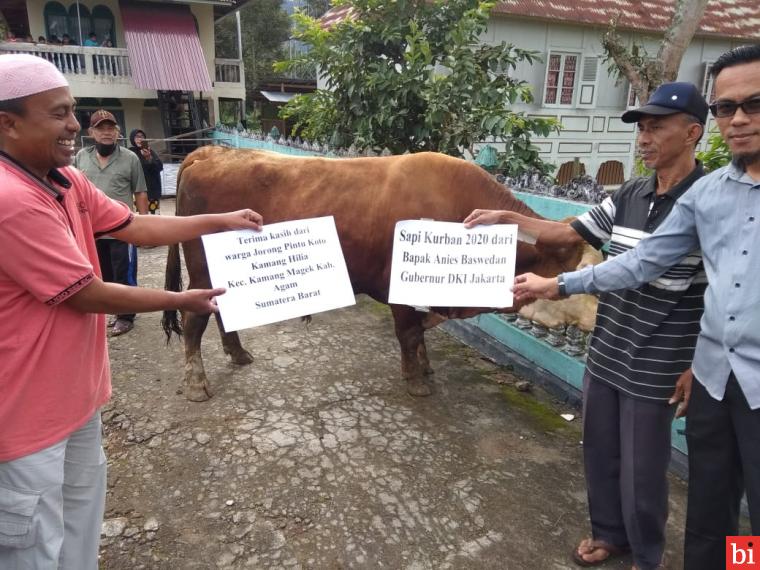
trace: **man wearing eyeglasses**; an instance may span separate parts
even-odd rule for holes
[[[715,78],[716,100],[709,107],[733,155],[733,162],[696,182],[678,201],[670,215],[654,234],[629,251],[602,264],[547,280],[529,273],[515,277],[515,301],[531,298],[556,298],[562,295],[624,289],[651,281],[701,247],[709,285],[705,295],[705,309],[692,368],[694,379],[688,412],[686,434],[689,452],[689,491],[683,566],[689,570],[725,568],[726,536],[737,535],[740,503],[744,490],[747,494],[753,536],[760,534],[760,330],[760,288],[757,284],[760,270],[760,45],[735,48],[718,58],[711,69]]]

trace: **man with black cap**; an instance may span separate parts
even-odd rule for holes
[[[715,99],[709,107],[721,134],[732,153],[732,162],[699,180],[679,198],[667,220],[649,237],[628,251],[590,269],[564,274],[550,281],[531,274],[517,275],[513,289],[516,300],[558,297],[562,288],[566,294],[613,291],[658,279],[675,263],[683,264],[700,249],[709,285],[705,292],[704,311],[693,360],[693,382],[686,425],[686,437],[689,453],[689,491],[684,549],[684,568],[691,570],[710,570],[727,567],[749,567],[757,564],[757,540],[752,537],[731,538],[739,534],[740,499],[745,492],[754,537],[760,534],[760,385],[760,288],[756,285],[760,263],[760,83],[760,44],[736,47],[720,56],[710,68],[715,81]]]
[[[94,145],[84,148],[76,155],[75,166],[84,172],[90,181],[109,197],[125,204],[132,211],[136,205],[139,213],[143,215],[148,213],[147,187],[142,167],[136,155],[118,144],[120,130],[114,115],[105,109],[100,109],[91,114],[89,133],[95,141]],[[106,235],[97,240],[98,255],[104,281],[136,286],[137,282],[137,251],[134,246]],[[118,314],[110,332],[111,336],[117,336],[130,331],[133,327],[135,314]]]
[[[691,387],[690,366],[699,329],[706,280],[698,251],[657,280],[637,288],[601,294],[584,379],[584,458],[593,538],[584,539],[573,552],[573,560],[580,566],[596,566],[614,556],[632,553],[637,570],[656,569],[663,561],[668,503],[667,471],[671,450],[671,424],[676,409],[671,405],[683,399],[678,415],[684,414]],[[705,173],[693,154],[703,132],[709,106],[691,83],[669,83],[659,86],[645,106],[623,113],[622,121],[638,124],[637,144],[642,162],[655,173],[651,176],[629,180],[601,204],[569,224],[530,219],[510,212],[474,211],[465,221],[468,227],[481,223],[515,223],[547,245],[564,245],[586,241],[598,249],[608,242],[610,258],[625,252],[656,229],[669,214],[677,199]]]

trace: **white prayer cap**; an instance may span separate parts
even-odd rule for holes
[[[53,89],[70,85],[62,73],[50,62],[45,59],[36,56],[25,54],[5,54],[0,56],[0,101],[3,101],[25,97]]]

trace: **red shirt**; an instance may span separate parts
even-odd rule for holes
[[[0,462],[8,461],[43,449],[61,440],[83,425],[110,398],[111,386],[104,315],[78,312],[62,302],[90,283],[100,272],[94,237],[124,227],[133,217],[125,206],[108,198],[90,183],[82,173],[70,167],[51,172],[47,186],[0,154],[0,310]]]

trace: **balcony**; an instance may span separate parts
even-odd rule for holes
[[[25,53],[35,55],[51,62],[66,76],[72,87],[72,93],[76,96],[108,96],[155,97],[155,90],[140,90],[135,87],[132,78],[132,71],[127,49],[119,48],[88,47],[6,42],[0,44],[0,53]],[[244,77],[241,60],[233,59],[215,59],[215,80],[218,87],[227,88],[221,90],[238,92],[244,89]],[[114,87],[121,87],[118,93],[103,91]]]
[[[221,59],[217,58],[215,61],[215,81],[225,83],[240,83],[243,77],[242,68],[242,60],[236,59]]]
[[[44,44],[19,43],[0,43],[0,53],[22,53],[31,54],[46,59],[55,65],[64,75],[73,76],[77,79],[89,79],[93,81],[123,82],[131,83],[131,70],[126,49],[114,48],[48,45]]]

